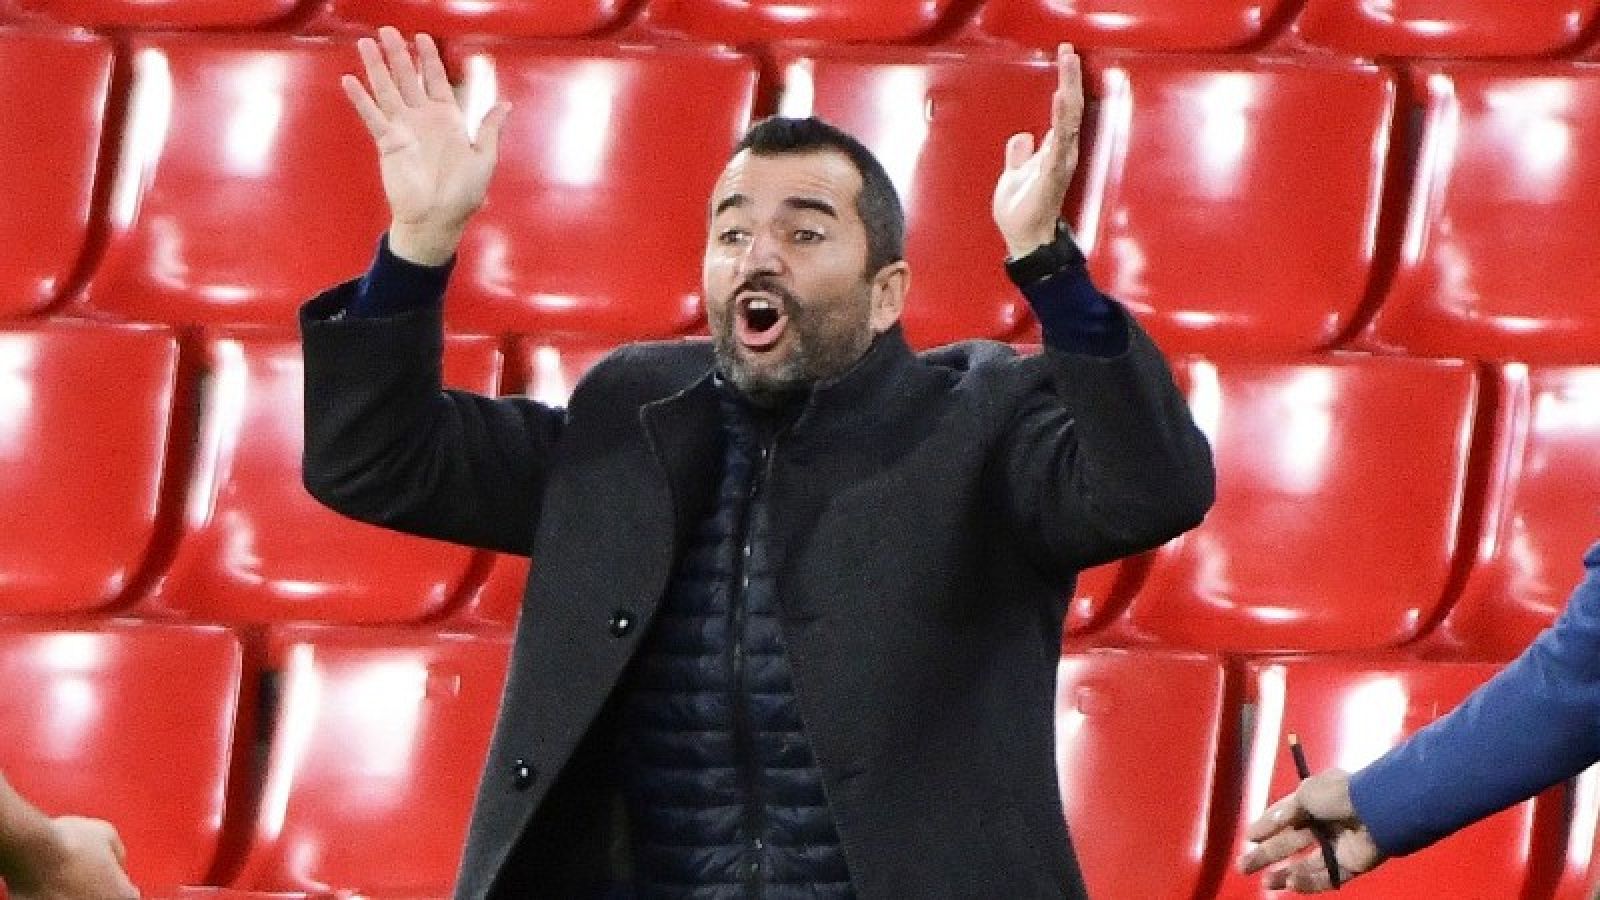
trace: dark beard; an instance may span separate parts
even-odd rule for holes
[[[827,321],[818,318],[792,293],[772,279],[758,275],[746,280],[734,289],[726,306],[730,314],[712,336],[719,372],[754,405],[765,409],[780,406],[809,391],[814,384],[841,374],[859,360],[871,343],[872,333],[863,321],[859,336],[839,337],[825,331]],[[733,298],[747,291],[762,291],[778,297],[795,338],[792,355],[777,372],[759,374],[749,370],[739,353],[739,345],[734,335],[736,318],[741,314]]]

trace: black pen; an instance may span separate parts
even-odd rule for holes
[[[1331,886],[1336,889],[1340,887],[1341,883],[1337,859],[1332,841],[1324,823],[1312,818],[1310,822],[1310,828],[1315,835],[1320,846],[1324,861],[1329,873]],[[1296,770],[1302,782],[1312,775],[1297,734],[1290,732],[1287,737]]]

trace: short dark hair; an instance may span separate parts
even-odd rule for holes
[[[868,148],[847,132],[814,116],[803,118],[772,116],[759,121],[748,130],[735,148],[733,155],[746,150],[756,155],[796,154],[830,150],[837,151],[847,156],[862,177],[862,186],[856,201],[857,212],[865,226],[868,246],[868,275],[875,273],[884,266],[904,259],[904,213],[896,190],[885,169]]]

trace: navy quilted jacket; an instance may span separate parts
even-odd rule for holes
[[[770,552],[769,509],[763,488],[769,449],[786,416],[754,411],[725,391],[722,400],[727,437],[716,503],[699,526],[674,575],[663,608],[633,667],[624,700],[619,755],[632,828],[636,895],[642,900],[671,897],[683,900],[843,900],[854,897],[844,856],[799,712],[780,626]]]

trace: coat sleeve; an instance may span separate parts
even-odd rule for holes
[[[1600,543],[1585,555],[1586,576],[1570,597],[1563,614],[1551,628],[1545,630],[1523,654],[1444,717],[1430,724],[1352,777],[1351,790],[1354,806],[1380,848],[1391,856],[1414,852],[1484,817],[1530,797],[1600,761]]]
[[[320,502],[349,517],[411,534],[527,556],[536,525],[546,472],[565,424],[565,412],[521,398],[491,398],[443,388],[441,371],[443,343],[441,307],[438,301],[392,317],[364,318],[342,315],[356,291],[354,281],[335,287],[305,304],[300,319],[305,365],[305,433],[302,473],[305,488]]]
[[[1000,502],[1014,536],[1044,573],[1067,579],[1081,569],[1152,548],[1199,524],[1214,500],[1215,478],[1209,443],[1194,422],[1160,351],[1118,303],[1112,310],[1126,328],[1126,347],[1114,356],[1097,356],[1046,347],[1037,363],[1048,370],[1017,411],[1002,443]]]

